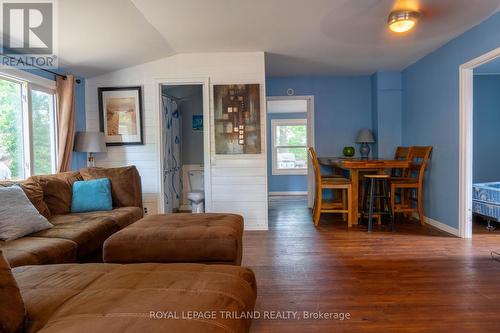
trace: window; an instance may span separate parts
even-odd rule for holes
[[[53,89],[24,80],[9,76],[0,75],[0,180],[10,179],[15,180],[24,179],[32,175],[54,173],[56,166],[56,155],[55,151],[56,143],[55,118],[55,94]]]
[[[33,153],[33,174],[49,174],[55,172],[56,163],[55,156],[55,124],[54,101],[54,94],[43,91],[31,89],[32,131]]]
[[[300,175],[307,174],[307,119],[274,119],[271,121],[272,129],[272,135],[273,153],[272,157],[273,167],[273,175],[285,174],[290,175]]]

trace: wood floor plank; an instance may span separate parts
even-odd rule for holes
[[[314,227],[304,197],[271,199],[269,215],[270,230],[266,232],[254,231],[245,232],[243,265],[251,267],[255,271],[258,285],[257,311],[300,311],[349,312],[352,317],[348,320],[253,320],[252,332],[487,332],[500,332],[500,263],[490,259],[490,251],[500,251],[500,232],[485,233],[481,226],[475,227],[473,240],[466,240],[453,237],[431,227],[423,227],[413,220],[397,223],[397,233],[389,232],[382,226],[369,235],[363,226],[348,229],[346,224],[328,214],[323,217],[318,228]]]

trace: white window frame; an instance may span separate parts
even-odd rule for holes
[[[55,89],[51,89],[47,87],[36,84],[30,83],[28,81],[28,112],[30,119],[29,125],[30,136],[32,131],[33,126],[31,117],[33,112],[31,103],[33,102],[31,96],[33,90],[52,95],[52,109],[49,114],[51,127],[50,131],[51,151],[51,155],[52,159],[51,163],[52,167],[51,169],[52,173],[56,173],[57,163],[57,141],[56,110],[56,93]],[[34,158],[33,152],[34,151],[30,150],[30,159],[33,160]],[[31,165],[31,175],[35,174],[34,173],[34,167],[35,166]]]
[[[307,149],[307,143],[303,146],[281,146],[276,145],[276,126],[284,126],[291,125],[289,126],[298,125],[303,125],[307,127],[307,118],[288,118],[286,119],[272,119],[271,122],[272,161],[272,175],[307,175],[308,171],[307,167],[300,169],[295,168],[291,169],[278,169],[277,164],[277,152],[278,148],[301,148],[303,147]]]
[[[23,141],[24,163],[23,168],[24,179],[34,175],[34,163],[32,163],[34,156],[32,140],[32,132],[33,128],[32,119],[32,101],[31,96],[33,90],[53,95],[53,110],[50,112],[51,122],[50,140],[51,138],[52,173],[56,173],[57,161],[57,147],[56,104],[56,92],[55,81],[50,80],[30,73],[14,69],[5,69],[0,71],[0,79],[11,81],[21,84],[21,95],[22,103],[21,105],[23,121]]]

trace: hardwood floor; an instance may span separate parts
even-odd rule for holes
[[[398,232],[378,231],[368,234],[363,227],[353,227],[353,231],[347,229],[347,224],[340,221],[332,221],[332,216],[323,217],[318,228],[314,227],[304,198],[300,197],[272,198],[270,205],[270,230],[266,232],[245,232],[243,265],[251,267],[255,271],[258,284],[257,311],[317,311],[350,313],[350,320],[267,320],[261,319],[253,321],[252,332],[493,332],[500,332],[500,263],[491,259],[490,250],[500,251],[500,236],[496,234],[475,234],[472,240],[454,238],[429,227],[422,227],[416,222],[397,223]]]

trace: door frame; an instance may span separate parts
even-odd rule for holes
[[[459,203],[458,207],[459,225],[459,236],[463,238],[472,238],[472,187],[473,179],[472,175],[473,169],[473,69],[499,57],[500,57],[500,47],[493,50],[471,60],[459,66]]]
[[[212,208],[211,181],[210,146],[211,131],[210,120],[210,82],[208,77],[200,77],[188,78],[183,77],[179,78],[171,78],[155,79],[156,102],[156,111],[158,127],[157,138],[158,145],[157,150],[159,158],[158,161],[158,178],[159,186],[158,201],[159,205],[158,210],[159,213],[164,213],[164,194],[163,169],[164,147],[162,146],[164,131],[162,124],[162,108],[161,91],[163,85],[201,85],[203,98],[203,128],[204,174],[205,209],[208,213]]]
[[[307,108],[306,112],[307,116],[307,134],[308,146],[315,148],[315,128],[314,99],[314,95],[294,95],[290,96],[267,96],[265,101],[290,100],[307,100]],[[314,199],[314,175],[312,171],[312,165],[310,160],[308,158],[307,187],[308,207],[311,208],[313,207]],[[272,137],[269,139],[272,146]],[[267,167],[269,168],[269,164]],[[266,130],[267,133],[267,127]]]

